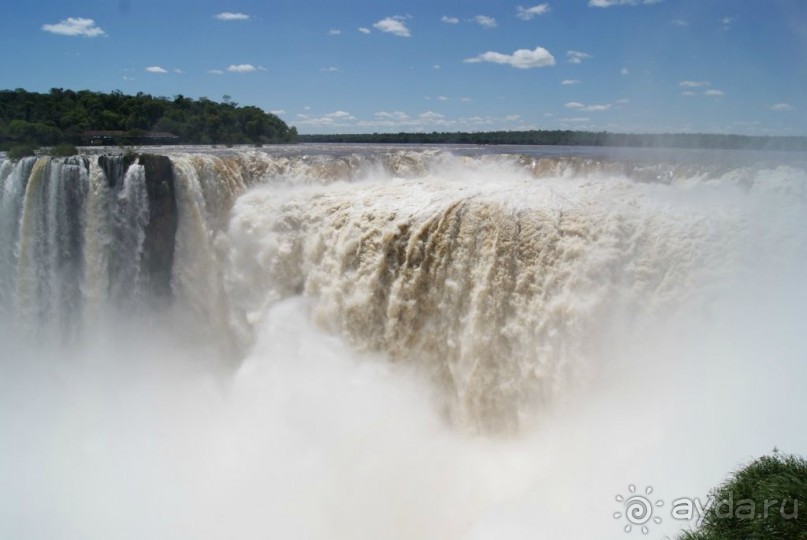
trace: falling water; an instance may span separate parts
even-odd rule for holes
[[[140,165],[132,165],[125,173],[120,190],[112,195],[110,214],[111,220],[110,227],[111,237],[109,241],[109,282],[111,286],[110,294],[115,299],[121,301],[141,295],[142,284],[141,269],[145,236],[145,230],[149,220],[149,210],[144,167]]]
[[[281,151],[26,159],[0,162],[0,329],[9,351],[0,363],[0,427],[10,436],[1,445],[0,481],[10,488],[0,499],[0,536],[35,538],[196,538],[288,536],[319,538],[621,537],[608,504],[627,483],[645,481],[698,495],[739,461],[777,445],[793,450],[807,441],[794,426],[803,403],[794,383],[805,376],[800,328],[807,295],[802,279],[807,261],[807,173],[801,157],[761,154],[730,162],[720,154],[608,159],[586,154],[575,157],[455,150],[303,147]],[[685,526],[667,521],[668,532]]]

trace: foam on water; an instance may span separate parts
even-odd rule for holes
[[[0,164],[1,198],[0,292],[4,300],[0,336],[6,345],[0,365],[0,536],[12,538],[535,538],[623,538],[614,497],[630,484],[652,485],[658,498],[700,497],[737,464],[777,447],[798,453],[807,442],[801,417],[807,349],[804,345],[807,175],[799,165],[652,166],[648,168],[560,159],[550,166],[524,156],[452,156],[428,150],[347,156],[278,156],[251,152],[230,156],[184,154],[171,156],[177,209],[170,305],[151,303],[138,259],[151,216],[144,169],[135,163],[114,183],[98,163],[44,159]],[[665,514],[653,534],[673,533],[684,525]]]

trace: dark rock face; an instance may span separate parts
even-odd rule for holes
[[[150,218],[147,226],[143,248],[142,273],[149,282],[149,290],[158,298],[171,299],[171,277],[174,257],[175,239],[178,221],[173,167],[169,157],[150,154],[142,154],[138,163],[144,166],[149,204]]]
[[[141,257],[138,265],[143,287],[153,299],[171,300],[171,279],[174,255],[175,239],[178,222],[173,167],[169,157],[160,155],[128,153],[124,155],[102,155],[98,157],[98,164],[104,172],[108,186],[112,189],[110,203],[114,208],[117,196],[124,187],[124,180],[131,165],[136,163],[144,167],[148,209],[148,221],[145,226]],[[120,254],[113,248],[110,263],[110,284],[114,298],[125,299],[129,297],[131,284],[128,276],[131,253],[125,249],[132,242],[127,240],[127,223],[117,224],[113,217],[112,228],[113,246],[124,246]]]
[[[88,157],[65,157],[56,197],[60,199],[62,211],[57,217],[59,236],[59,242],[56,248],[56,265],[62,278],[61,304],[67,307],[62,313],[61,325],[66,335],[78,330],[76,314],[82,309],[81,290],[81,281],[84,270],[84,239],[83,228],[89,182],[89,171],[90,165]]]
[[[102,155],[98,157],[98,163],[104,172],[107,180],[107,185],[111,188],[121,184],[126,172],[131,164],[137,160],[136,154],[127,154],[125,155]]]

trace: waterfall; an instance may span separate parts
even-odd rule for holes
[[[63,158],[28,158],[13,164],[7,161],[2,163],[2,198],[0,202],[0,219],[2,223],[2,253],[0,257],[0,293],[6,314],[20,330],[34,338],[59,335],[67,340],[83,326],[85,307],[114,304],[131,308],[133,302],[147,294],[159,294],[163,289],[159,273],[170,272],[174,238],[172,229],[160,228],[159,212],[168,213],[162,206],[174,206],[173,194],[150,193],[147,165],[125,161],[124,157],[103,157],[93,161],[85,157]],[[158,170],[154,183],[165,183]]]
[[[57,328],[64,333],[75,329],[80,309],[80,289],[82,270],[84,206],[88,185],[87,162],[80,158],[53,160],[41,158],[32,163],[25,161],[7,179],[8,206],[3,209],[9,213],[9,231],[18,237],[10,236],[6,249],[11,249],[16,268],[12,276],[4,276],[6,281],[13,281],[13,299],[16,321],[24,331],[33,328]],[[25,185],[24,195],[19,187],[21,183]],[[11,221],[18,214],[18,220]]]
[[[146,228],[149,221],[149,209],[144,167],[140,165],[132,165],[125,173],[120,190],[111,196],[110,212],[111,222],[111,237],[109,241],[109,282],[111,286],[110,294],[115,299],[121,301],[131,297],[137,297],[143,294],[141,270]]]
[[[447,411],[455,424],[484,431],[515,430],[533,412],[563,397],[571,386],[581,384],[603,366],[591,365],[591,358],[607,354],[614,335],[623,335],[622,324],[639,328],[696,308],[719,292],[721,270],[735,264],[746,226],[731,207],[717,215],[669,204],[655,187],[620,178],[537,179],[527,171],[498,164],[476,170],[462,169],[432,177],[328,186],[280,195],[269,189],[248,192],[236,202],[228,233],[230,299],[250,321],[259,321],[266,308],[280,299],[300,294],[313,298],[312,317],[321,327],[346,337],[359,351],[382,351],[394,360],[416,365],[433,379],[444,394]],[[492,180],[505,173],[507,180]]]
[[[694,154],[603,158],[592,148],[577,156],[553,157],[541,149],[453,149],[299,145],[258,150],[175,148],[165,155],[93,155],[0,160],[0,474],[0,536],[12,538],[352,538],[624,538],[615,495],[650,486],[665,504],[653,532],[674,536],[686,524],[670,514],[673,497],[702,497],[736,464],[776,447],[795,452],[807,444],[803,421],[807,350],[803,336],[807,291],[807,168],[801,155]]]
[[[312,319],[323,329],[343,336],[357,350],[383,353],[393,360],[417,367],[439,387],[445,412],[454,424],[475,431],[515,431],[534,412],[563,399],[569,388],[597,375],[590,358],[611,354],[615,334],[625,337],[708,306],[737,275],[732,272],[746,257],[754,200],[778,196],[786,208],[801,208],[805,199],[804,172],[797,167],[740,166],[619,162],[586,158],[551,158],[522,155],[454,155],[425,150],[306,155],[256,152],[30,159],[0,163],[0,292],[6,317],[31,336],[59,336],[67,341],[109,310],[146,314],[162,305],[182,314],[199,336],[234,366],[249,350],[266,311],[281,299],[301,295],[312,299]],[[727,203],[709,204],[718,192]]]

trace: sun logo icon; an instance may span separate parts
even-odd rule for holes
[[[661,507],[664,503],[660,500],[653,502],[649,498],[653,492],[653,488],[649,485],[645,490],[645,494],[636,494],[636,486],[632,484],[628,486],[630,494],[624,496],[620,495],[615,496],[616,501],[623,505],[623,511],[613,513],[614,519],[619,519],[624,516],[628,523],[624,528],[625,533],[630,533],[634,526],[641,526],[641,530],[644,535],[650,531],[647,525],[651,520],[658,525],[662,522],[662,517],[654,516],[654,507]]]

